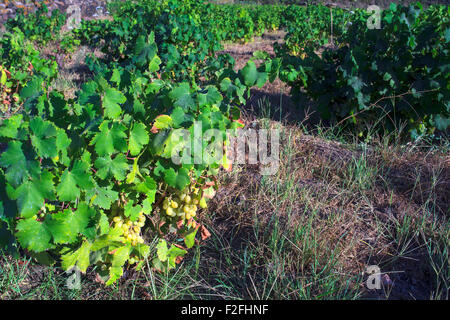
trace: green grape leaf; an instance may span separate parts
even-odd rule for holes
[[[155,181],[155,180],[148,176],[147,176],[144,181],[140,183],[136,186],[136,190],[142,194],[146,194],[148,199],[153,203],[155,201],[155,197],[157,189],[157,185]]]
[[[67,168],[63,173],[61,177],[61,181],[60,183],[56,188],[57,194],[59,198],[60,201],[73,201],[80,197],[80,190],[77,186],[74,173],[69,172]]]
[[[151,59],[151,60],[149,64],[149,71],[152,73],[158,71],[160,69],[160,65],[162,62],[160,58],[156,55]]]
[[[162,129],[167,129],[173,126],[173,121],[171,117],[167,115],[160,115],[155,118],[155,121],[153,125],[152,132],[156,130],[155,129],[161,130]]]
[[[195,103],[190,92],[190,87],[188,83],[184,82],[172,90],[169,94],[169,96],[174,102],[175,107],[180,107],[185,110],[187,110],[190,108],[195,106]]]
[[[242,73],[244,84],[249,87],[250,87],[254,86],[258,78],[258,72],[255,63],[252,61],[248,61],[247,63],[241,71]]]
[[[5,119],[0,127],[0,137],[10,138],[15,139],[17,139],[19,135],[19,129],[22,125],[23,116],[20,114],[16,114],[18,115],[14,115],[9,118]]]
[[[193,117],[190,115],[185,113],[182,108],[178,107],[176,107],[172,112],[171,117],[173,124],[174,127],[178,128],[182,126],[187,127],[192,121]]]
[[[37,252],[41,252],[52,248],[52,245],[50,243],[51,237],[51,233],[43,223],[31,218],[31,219],[20,220],[17,224],[17,231],[16,235],[18,240],[22,247],[26,248],[29,250]]]
[[[85,234],[87,228],[88,228],[90,221],[92,221],[96,215],[96,212],[94,208],[89,207],[86,203],[82,202],[78,205],[77,209],[74,213],[74,215],[72,221],[75,227],[79,233],[84,234]]]
[[[172,244],[170,248],[167,253],[167,257],[169,269],[171,268],[175,268],[176,266],[176,259],[181,256],[181,257],[185,255],[188,252]]]
[[[134,182],[139,171],[138,162],[139,158],[137,157],[136,157],[133,162],[132,170],[129,172],[126,178],[126,182],[127,184],[131,184]]]
[[[189,172],[186,168],[180,168],[177,173],[173,168],[170,168],[164,172],[164,179],[169,186],[182,190],[190,183]]]
[[[194,246],[195,242],[195,237],[197,233],[198,228],[190,230],[186,235],[185,234],[184,241],[185,243],[187,248],[191,248]]]
[[[110,186],[106,188],[102,188],[97,186],[87,192],[88,194],[88,198],[90,199],[90,203],[95,205],[103,209],[109,210],[111,206],[112,202],[116,200],[118,196],[118,192],[111,190],[112,187]]]
[[[134,156],[138,155],[141,151],[144,145],[148,144],[149,140],[149,136],[146,130],[146,128],[144,124],[140,123],[135,123],[130,133],[129,144],[130,155]]]
[[[165,262],[167,259],[168,249],[166,241],[164,239],[160,239],[156,247],[157,251],[157,255],[160,261]]]
[[[86,161],[76,160],[73,167],[71,171],[78,186],[83,189],[91,189],[94,185],[92,181],[92,177],[89,170],[89,165]]]
[[[96,134],[91,142],[91,146],[95,144],[95,150],[99,156],[112,155],[116,150],[122,152],[126,152],[127,148],[126,140],[127,136],[125,132],[126,127],[120,124],[116,123],[112,123],[109,121],[105,121],[99,126],[100,132]]]
[[[66,209],[66,210],[49,215],[45,220],[45,224],[52,235],[55,244],[62,244],[71,243],[75,242],[80,231],[77,222],[75,218],[75,214],[70,209]]]
[[[67,155],[68,153],[68,149],[71,143],[71,139],[69,138],[64,130],[58,128],[57,130],[56,141],[56,147],[59,153],[60,151],[61,153],[62,157],[62,163],[66,165],[70,164],[70,160]]]
[[[129,218],[130,218],[131,221],[136,221],[139,217],[140,212],[142,211],[142,207],[139,205],[133,206],[134,202],[133,200],[129,200],[125,206],[124,207],[124,215]]]
[[[124,242],[125,240],[122,234],[123,232],[121,228],[117,227],[113,228],[110,228],[107,234],[105,234],[97,238],[94,242],[92,246],[92,251],[97,251],[104,248],[112,245],[112,244]]]
[[[116,83],[118,85],[120,85],[121,77],[119,70],[115,68],[115,70],[114,68],[111,76],[110,81]]]
[[[91,175],[87,172],[89,168],[88,164],[80,160],[76,160],[71,172],[67,168],[63,173],[61,177],[61,182],[56,188],[58,196],[61,201],[72,201],[80,197],[80,188],[85,189],[91,189],[94,185],[91,180]]]
[[[45,170],[41,176],[40,180],[27,181],[18,187],[14,192],[14,200],[17,200],[17,203],[19,210],[20,215],[25,218],[29,218],[35,215],[40,209],[44,204],[45,199],[53,200],[54,196],[53,175]]]
[[[25,178],[27,173],[26,168],[26,159],[24,154],[22,150],[22,143],[18,141],[10,141],[6,150],[1,154],[0,159],[0,165],[6,168],[5,176],[7,181],[16,186],[22,183]]]
[[[62,251],[61,260],[61,265],[64,270],[69,270],[76,265],[81,272],[85,273],[90,264],[90,256],[92,244],[88,241],[84,241],[80,247],[77,250],[73,251],[67,248]]]
[[[31,140],[36,152],[40,157],[45,158],[51,158],[57,156],[58,149],[56,144],[57,140],[57,131],[55,126],[50,122],[42,120],[40,117],[34,117],[30,122],[30,128],[33,133],[31,136]]]
[[[120,105],[118,104],[122,104],[125,103],[126,99],[125,94],[124,96],[121,92],[114,88],[107,88],[104,93],[103,100],[103,106],[105,110],[105,117],[112,119],[117,119],[122,113],[122,109]]]
[[[201,107],[206,106],[210,106],[214,104],[218,104],[222,101],[223,97],[222,96],[215,86],[209,86],[207,87],[207,91],[204,95],[203,93],[198,94],[197,99],[198,105]]]
[[[105,213],[102,212],[100,215],[99,223],[100,229],[100,233],[101,235],[105,235],[105,234],[109,233],[110,228],[109,223],[108,217],[107,217]]]
[[[117,248],[113,254],[112,260],[112,264],[110,268],[110,277],[106,283],[106,285],[111,285],[123,275],[123,266],[128,259],[131,252],[131,248],[128,246]]]
[[[113,160],[110,156],[98,158],[95,162],[95,167],[99,169],[96,173],[97,176],[104,180],[112,176],[117,180],[120,181],[124,180],[126,177],[126,173],[129,168],[126,157],[124,154],[121,153],[116,155]]]
[[[436,128],[439,130],[444,131],[450,126],[450,118],[448,118],[439,114],[437,115],[436,115],[434,120]]]

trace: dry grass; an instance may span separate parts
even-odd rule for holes
[[[284,236],[290,243],[299,229],[311,228],[303,242],[292,243],[294,250],[284,253],[284,264],[279,262],[277,266],[297,277],[309,279],[313,276],[312,265],[342,276],[335,282],[343,288],[347,286],[350,280],[353,289],[362,289],[363,282],[359,276],[369,264],[381,265],[386,283],[393,282],[388,292],[360,292],[367,296],[388,296],[392,298],[415,298],[448,297],[448,223],[447,219],[450,178],[448,155],[439,153],[422,153],[411,147],[394,149],[387,146],[381,141],[361,147],[357,145],[344,145],[315,136],[307,136],[296,126],[283,128],[284,138],[280,169],[275,177],[261,177],[256,168],[242,167],[224,181],[227,186],[218,194],[213,211],[238,229],[255,230],[255,218],[263,231],[271,228],[271,224],[275,219],[283,232],[278,236],[281,242]],[[438,246],[443,245],[441,255],[441,275],[445,283],[433,284],[433,268],[428,245],[435,240]],[[261,245],[265,240],[257,237],[247,241]],[[261,251],[260,256],[263,261],[270,259],[270,253]],[[316,295],[322,291],[320,284],[316,289],[311,281],[311,289],[317,290]],[[327,269],[331,260],[333,265],[332,271]],[[309,252],[311,243],[314,243],[313,252]],[[264,283],[262,278],[256,283]]]

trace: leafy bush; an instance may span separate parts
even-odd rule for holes
[[[55,79],[57,74],[57,62],[50,60],[42,59],[39,52],[30,41],[27,41],[25,36],[17,27],[10,32],[5,33],[0,39],[0,56],[2,60],[2,64],[0,64],[1,75],[0,88],[0,118],[9,117],[10,114],[17,112],[21,106],[22,100],[18,93],[34,76],[38,75],[48,83]]]
[[[3,122],[0,132],[1,141],[8,146],[0,156],[1,176],[1,218],[15,235],[20,245],[41,261],[51,262],[60,257],[64,270],[76,266],[84,273],[89,265],[96,264],[107,274],[109,285],[122,275],[122,266],[127,262],[140,264],[150,254],[148,245],[142,243],[140,230],[144,225],[156,235],[174,234],[185,239],[185,247],[192,247],[198,226],[194,221],[198,203],[205,201],[203,195],[213,193],[214,184],[210,177],[216,175],[222,160],[209,164],[190,164],[176,165],[171,161],[172,149],[180,146],[177,137],[177,129],[193,130],[194,120],[201,121],[204,130],[215,128],[225,135],[225,130],[238,127],[237,118],[221,111],[220,105],[223,99],[217,88],[210,86],[202,90],[193,89],[186,83],[173,84],[157,79],[155,72],[159,69],[157,64],[146,75],[137,71],[120,68],[98,74],[94,80],[84,84],[76,99],[67,101],[59,92],[49,92],[41,77],[36,77],[25,86],[21,93],[24,103],[24,112],[13,116]],[[187,253],[184,248],[173,246],[164,251],[165,240],[161,239],[155,264],[159,269],[173,267],[176,258]],[[176,194],[180,195],[191,193],[192,200],[177,204],[178,210],[162,210],[162,206]],[[155,50],[144,57],[146,66],[157,57]],[[150,36],[146,44],[155,48],[153,40]],[[203,141],[202,150],[209,146],[208,141]]]
[[[134,12],[129,27],[114,20],[107,23],[110,27],[99,32],[105,38],[104,49],[113,43],[123,43],[123,51],[114,51],[106,61],[91,57],[87,61],[95,75],[93,79],[83,84],[74,99],[67,99],[59,92],[49,90],[49,83],[54,74],[42,71],[27,75],[19,89],[21,112],[0,121],[0,246],[14,253],[22,249],[42,263],[50,264],[59,263],[66,270],[76,266],[83,272],[95,264],[100,275],[110,285],[122,275],[124,266],[131,265],[139,269],[146,258],[152,259],[154,268],[165,270],[172,269],[195,243],[195,237],[201,225],[199,210],[206,207],[206,199],[213,196],[217,187],[215,177],[222,165],[229,166],[226,156],[200,161],[194,159],[200,155],[207,155],[211,148],[224,149],[228,131],[240,128],[238,104],[245,103],[245,95],[253,85],[263,85],[272,70],[269,60],[258,68],[252,60],[242,70],[235,72],[226,56],[214,57],[213,41],[196,39],[199,33],[189,30],[189,36],[181,39],[174,29],[187,27],[191,28],[200,25],[194,17],[161,13],[157,21],[169,21],[165,31],[155,22],[155,32],[138,28],[147,11]],[[6,45],[2,49],[8,68],[19,67],[22,63],[15,51],[20,47]],[[179,164],[172,161],[172,153],[188,146],[197,153],[187,156],[190,162]],[[171,51],[186,52],[190,48],[197,59],[186,58],[184,65]],[[204,139],[203,135],[209,129],[216,129],[224,140]],[[202,128],[196,141],[184,138],[183,133],[196,131],[199,122]],[[18,32],[0,40],[9,45],[22,33]],[[165,47],[161,55],[156,41],[172,45],[173,49]],[[203,69],[196,69],[192,75],[185,71],[200,63]],[[154,253],[148,240],[159,239]],[[200,151],[195,149],[194,142],[200,143]],[[23,55],[24,61],[34,55]],[[23,45],[23,34],[18,43]],[[200,45],[190,47],[193,41]],[[200,74],[204,79],[197,82]]]

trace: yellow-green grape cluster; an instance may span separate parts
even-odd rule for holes
[[[129,243],[130,241],[133,246],[144,243],[144,240],[140,234],[141,229],[145,224],[145,215],[141,212],[139,216],[138,220],[134,221],[134,222],[128,219],[124,220],[121,216],[117,216],[113,218],[114,223],[116,228],[121,228],[124,236]]]
[[[193,187],[188,187],[183,191],[174,195],[170,198],[166,197],[163,202],[163,209],[166,214],[171,217],[179,217],[184,220],[184,219],[189,220],[197,215],[198,207],[202,208],[206,208],[206,202],[199,188]]]

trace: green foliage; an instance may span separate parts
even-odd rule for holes
[[[103,32],[106,38],[126,44],[122,53],[112,52],[107,60],[91,59],[94,79],[83,84],[74,99],[65,99],[61,93],[49,90],[50,81],[58,72],[47,73],[39,69],[23,78],[18,87],[21,107],[19,112],[10,115],[0,124],[0,143],[4,150],[0,156],[0,190],[2,246],[10,249],[23,248],[35,256],[45,254],[47,261],[59,261],[65,270],[76,266],[84,273],[89,266],[98,266],[99,274],[110,285],[122,276],[124,267],[135,265],[139,269],[146,258],[152,256],[156,268],[162,271],[171,269],[187,251],[171,243],[164,257],[154,256],[142,236],[157,237],[167,242],[183,240],[188,248],[193,247],[198,227],[195,204],[189,203],[179,207],[188,211],[175,215],[168,215],[162,210],[161,203],[186,190],[196,190],[197,203],[205,207],[203,193],[210,195],[216,187],[212,181],[222,163],[222,159],[209,163],[191,161],[184,164],[177,164],[171,161],[172,152],[181,146],[176,137],[180,129],[193,133],[194,121],[201,121],[203,133],[209,129],[218,129],[225,139],[226,130],[239,128],[236,105],[245,101],[244,95],[254,84],[260,84],[265,73],[252,62],[243,70],[235,72],[229,64],[226,69],[209,47],[192,45],[190,38],[183,42],[171,32],[161,31],[156,27],[155,33],[143,31],[138,36]],[[23,34],[16,28],[17,34],[8,34],[2,39],[5,64],[16,78],[24,64],[19,58],[20,44],[24,43]],[[181,66],[171,54],[160,55],[157,39],[170,43],[181,53],[191,47],[197,58],[188,57]],[[185,72],[200,64],[209,75],[204,81],[199,81],[199,74]],[[174,26],[182,24],[196,23],[194,18],[179,22],[176,18]],[[201,143],[202,154],[210,146],[207,140]],[[160,17],[165,21],[172,21],[173,16]],[[23,62],[30,58],[29,54],[23,56]],[[197,38],[199,33],[193,33],[190,37]],[[43,60],[42,65],[50,62]]]
[[[326,48],[319,56],[312,47],[308,47],[303,56],[297,57],[284,50],[277,52],[284,62],[280,74],[282,79],[292,86],[291,94],[301,102],[306,103],[307,99],[314,99],[323,117],[347,121],[356,124],[358,119],[366,119],[374,123],[381,122],[388,130],[394,130],[402,122],[406,122],[413,137],[426,133],[430,133],[436,128],[445,131],[450,113],[449,94],[449,39],[447,35],[449,28],[449,9],[443,6],[431,7],[426,11],[419,5],[408,7],[393,6],[383,12],[381,29],[368,29],[366,15],[355,15],[349,28],[337,39],[338,47]]]
[[[48,16],[48,9],[44,3],[41,7],[40,5],[35,12],[25,13],[23,9],[18,9],[14,18],[8,20],[5,27],[10,30],[19,29],[29,41],[36,41],[41,44],[45,44],[54,39],[55,35],[59,35],[59,33],[66,22],[66,15],[58,10],[53,10],[50,16]]]
[[[18,94],[33,77],[38,76],[42,80],[37,80],[24,91],[24,95],[33,95],[42,81],[50,82],[57,77],[57,65],[55,61],[43,59],[40,56],[39,51],[35,49],[32,43],[27,40],[25,36],[19,29],[15,28],[10,32],[5,33],[0,39],[0,56],[2,60],[0,67],[0,117],[8,117],[19,109],[22,104],[22,97]]]

